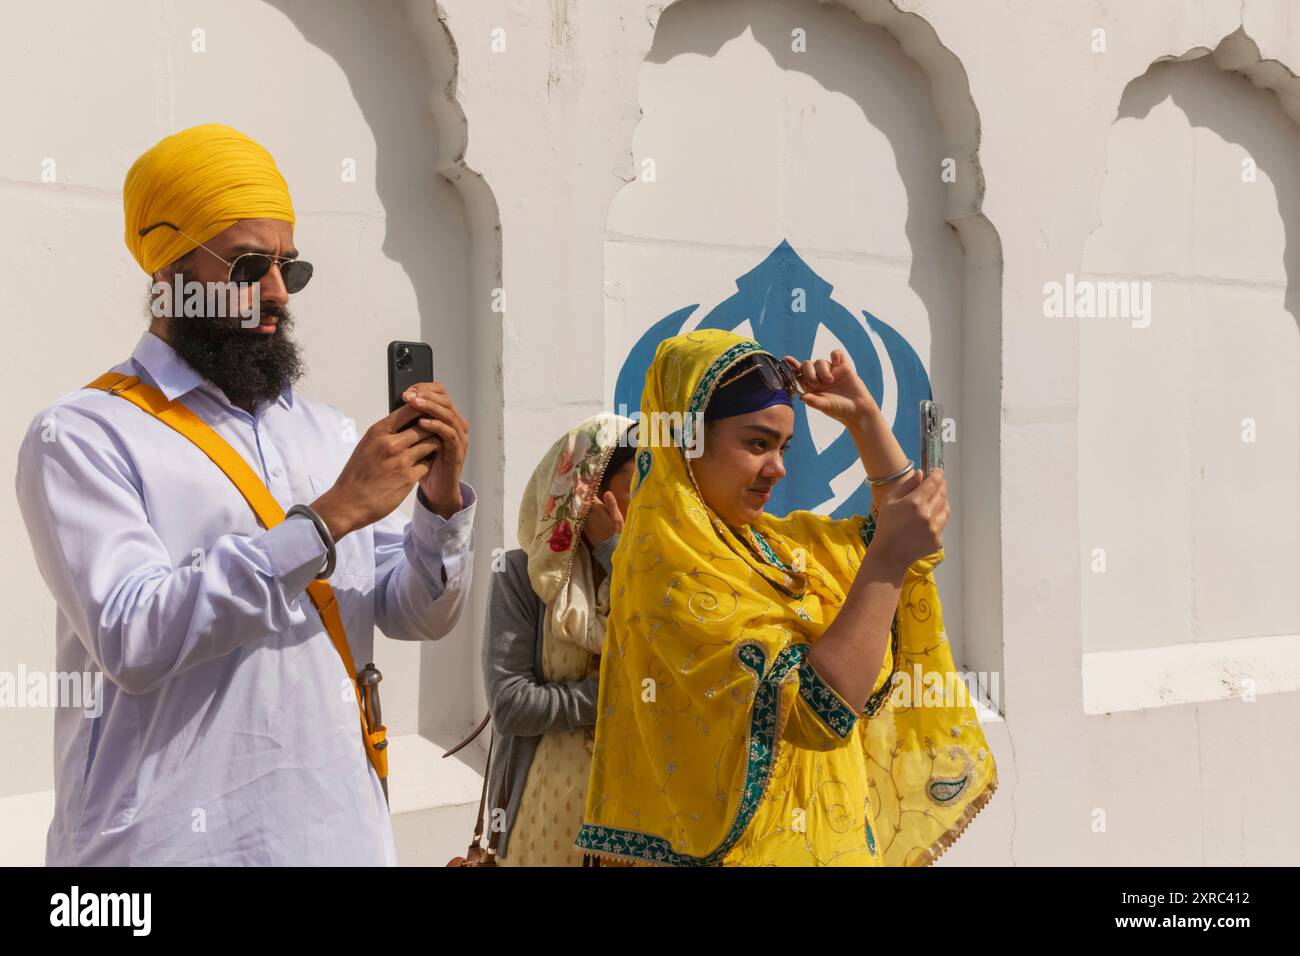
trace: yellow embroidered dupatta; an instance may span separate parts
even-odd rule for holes
[[[944,558],[941,550],[916,562],[906,573],[891,643],[871,701],[851,706],[819,678],[806,659],[808,651],[838,612],[875,530],[871,517],[834,520],[804,510],[733,531],[704,504],[690,468],[708,398],[727,369],[759,348],[757,343],[720,330],[699,330],[661,342],[648,374],[642,404],[631,506],[613,561],[611,609],[601,670],[596,741],[584,820],[575,845],[601,857],[673,865],[717,865],[740,840],[762,804],[780,748],[801,747],[810,752],[861,747],[868,780],[855,783],[874,811],[875,833],[867,824],[865,842],[885,865],[927,865],[952,843],[997,788],[996,767],[968,696],[960,693],[938,703],[889,687],[894,668],[925,686],[952,687],[955,673],[931,571]]]

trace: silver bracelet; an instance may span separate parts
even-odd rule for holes
[[[286,513],[286,520],[295,515],[302,515],[311,520],[327,548],[327,556],[322,571],[315,577],[319,579],[328,579],[334,571],[336,560],[336,545],[325,523],[316,511],[306,504],[295,504]]]
[[[879,486],[893,481],[904,476],[914,469],[914,462],[909,458],[906,464],[896,472],[883,478],[872,479],[868,475],[868,484],[873,487]]]

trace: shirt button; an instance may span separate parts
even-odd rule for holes
[[[273,477],[278,478],[283,475],[283,469],[278,466],[272,469],[271,473]]]

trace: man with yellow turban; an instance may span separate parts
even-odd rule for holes
[[[97,692],[84,708],[55,710],[55,815],[46,840],[50,865],[392,865],[396,854],[376,752],[385,744],[377,712],[369,724],[350,660],[371,661],[374,627],[403,640],[437,640],[456,624],[470,586],[474,492],[461,478],[469,427],[441,383],[412,385],[404,405],[357,436],[341,410],[291,391],[302,370],[286,302],[313,274],[294,247],[294,209],[284,179],[268,151],[236,129],[207,123],[164,138],[133,163],[124,185],[126,244],[151,281],[151,324],[126,362],[36,415],[19,451],[16,490],[38,565],[57,603],[57,671],[87,676]],[[415,486],[418,500],[409,524],[396,509]]]

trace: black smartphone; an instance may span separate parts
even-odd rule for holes
[[[433,381],[433,371],[432,350],[428,344],[417,342],[394,341],[389,343],[387,350],[388,393],[390,414],[406,403],[402,396],[406,389],[414,384]]]
[[[407,404],[401,395],[413,384],[433,381],[433,363],[431,346],[420,342],[392,341],[387,348],[388,397],[390,413]],[[412,419],[404,428],[415,424],[416,419]]]

